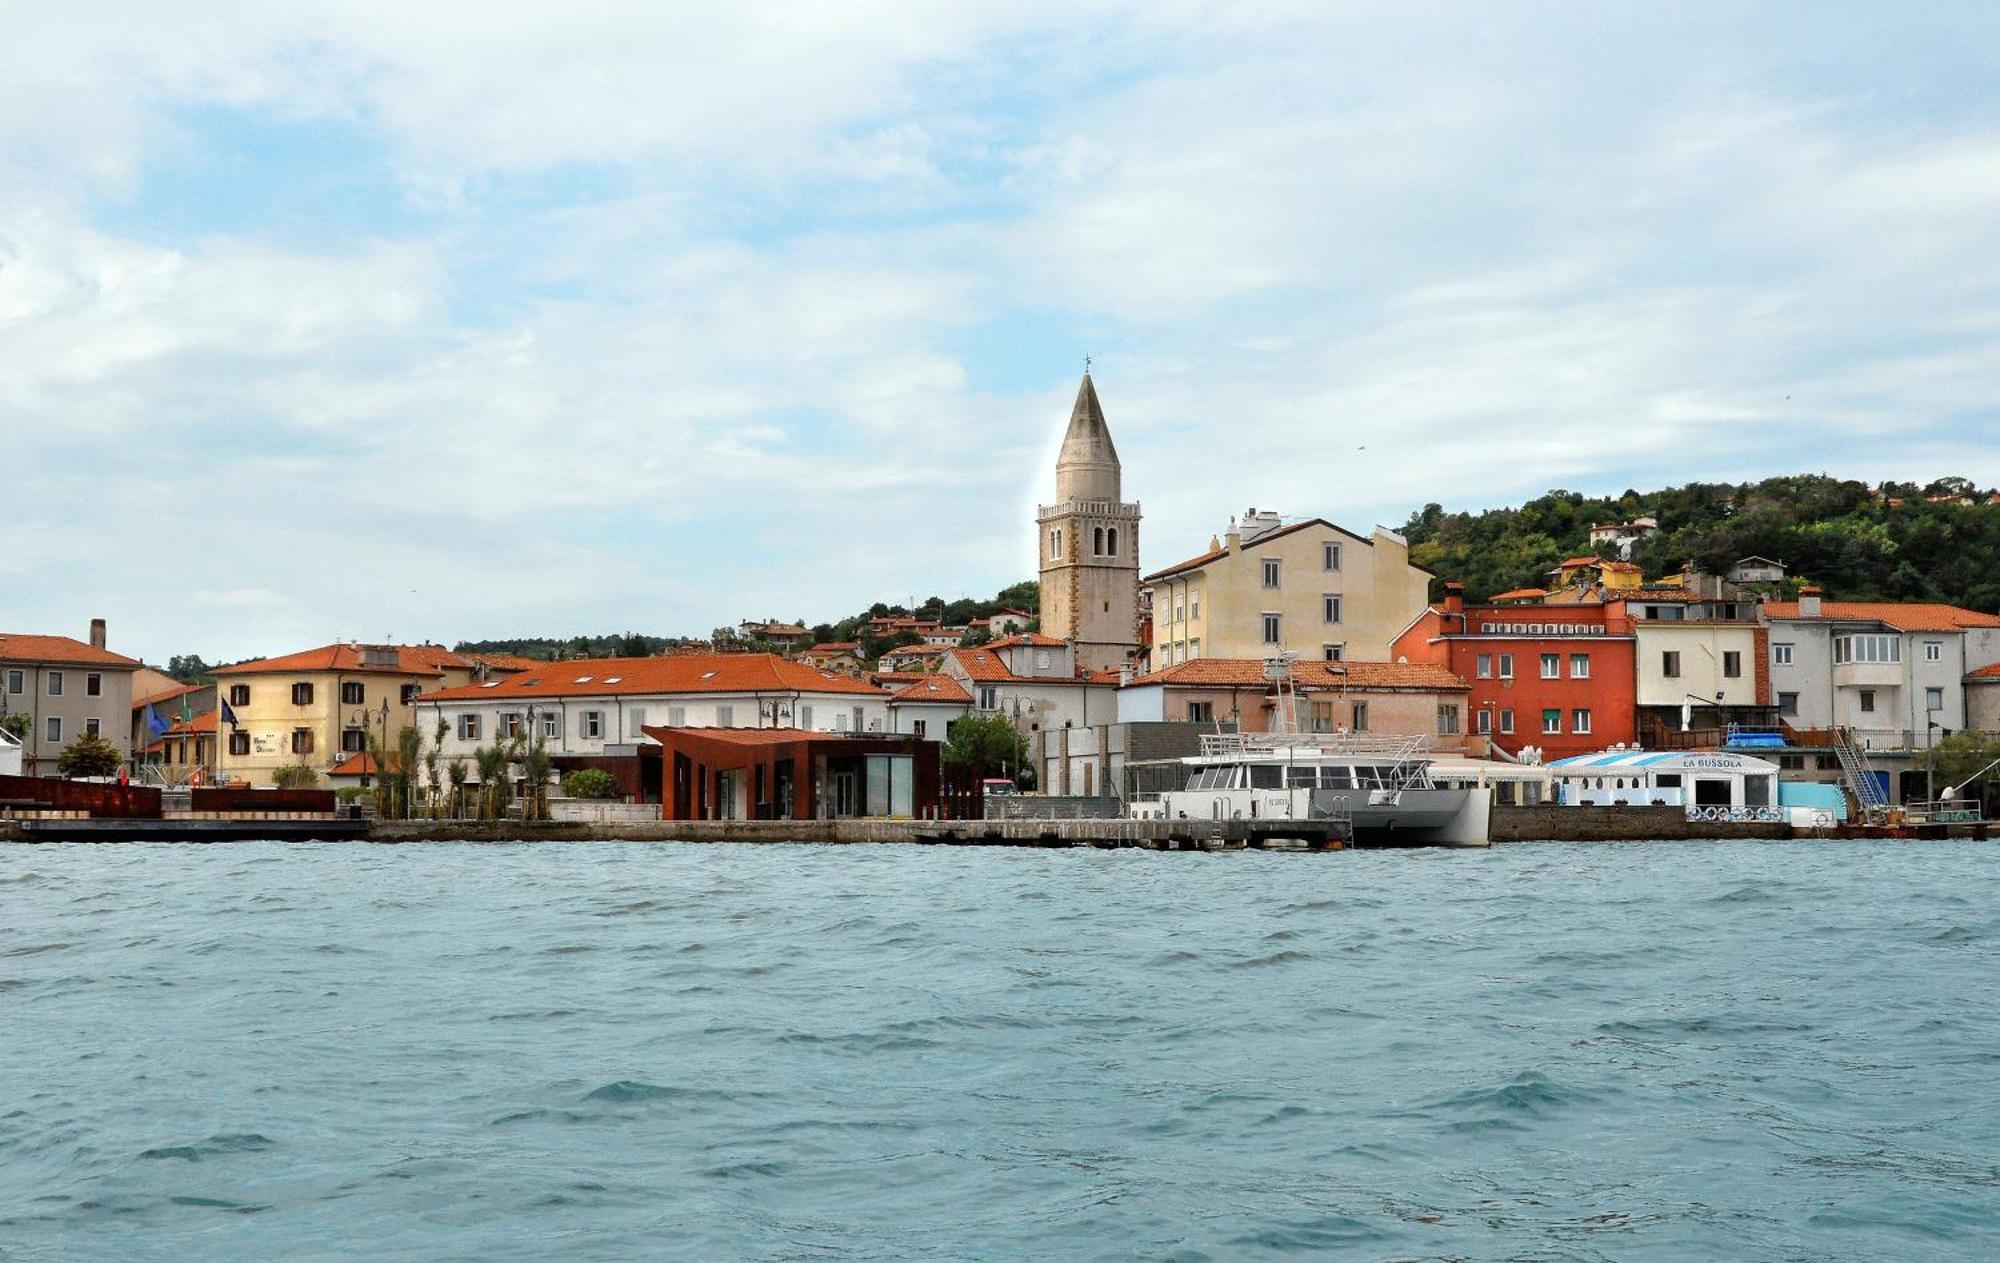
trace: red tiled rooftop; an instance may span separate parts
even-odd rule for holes
[[[493,682],[443,689],[422,695],[425,701],[484,699],[500,701],[541,697],[713,693],[802,692],[879,695],[879,691],[862,681],[825,672],[769,652],[739,654],[690,654],[665,657],[581,659],[549,664]]]
[[[1820,619],[1842,621],[1876,621],[1905,632],[1945,632],[1971,628],[2000,628],[2000,616],[1940,603],[1822,601]],[[1765,602],[1763,608],[1766,618],[1776,620],[1801,620],[1798,601],[1778,602]]]
[[[0,633],[0,660],[73,665],[137,668],[144,665],[137,660],[97,648],[86,642],[63,636],[7,633]]]
[[[364,647],[356,644],[336,643],[290,654],[240,663],[216,669],[216,675],[311,672],[316,671],[364,672],[406,675],[441,675],[448,669],[471,670],[475,663],[440,645],[392,645],[398,655],[394,667],[373,667],[364,665]]]
[[[1038,632],[1025,632],[1013,634],[991,642],[981,647],[992,650],[1022,646],[1041,647],[1063,647],[1066,642],[1057,637]]]
[[[972,700],[970,693],[954,677],[943,675],[927,675],[892,694],[892,701],[909,703],[970,704]]]

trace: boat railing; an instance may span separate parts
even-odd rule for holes
[[[1266,755],[1288,750],[1315,754],[1364,757],[1401,763],[1416,759],[1429,751],[1432,739],[1426,734],[1381,734],[1346,731],[1323,733],[1214,733],[1201,735],[1200,752],[1203,757],[1226,757],[1250,755]]]

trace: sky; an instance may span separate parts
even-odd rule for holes
[[[1034,572],[1033,505],[1052,494],[1054,454],[1086,355],[1137,501],[1147,570],[1193,555],[1248,506],[1393,528],[1426,502],[1479,510],[1561,487],[1591,493],[1812,471],[1857,478],[2000,477],[2000,5],[1128,3],[767,5],[394,3],[0,4],[0,630],[78,635],[99,615],[124,653],[230,660],[348,639],[440,640],[631,631],[698,635],[749,616],[831,620],[878,600],[987,595]]]

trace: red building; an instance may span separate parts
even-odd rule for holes
[[[662,818],[670,820],[790,820],[882,817],[935,818],[940,814],[941,745],[919,737],[887,734],[866,737],[793,729],[676,728],[646,726],[643,731],[659,743],[663,787]]]
[[[1471,730],[1512,755],[1529,745],[1540,750],[1545,762],[1637,740],[1636,638],[1631,619],[1617,605],[1464,605],[1460,585],[1450,584],[1442,604],[1429,607],[1393,642],[1392,653],[1398,660],[1443,665],[1469,685]]]

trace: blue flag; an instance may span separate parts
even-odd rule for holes
[[[164,718],[160,715],[152,704],[148,703],[145,708],[144,721],[149,732],[155,737],[163,736],[168,730],[170,726]]]
[[[225,701],[220,701],[220,720],[233,728],[241,727],[239,722],[229,704]]]

